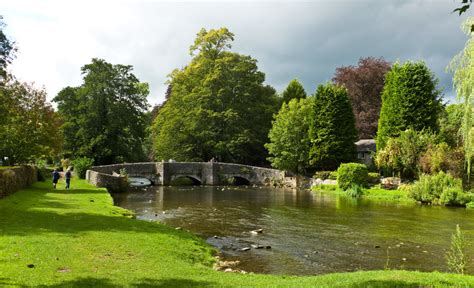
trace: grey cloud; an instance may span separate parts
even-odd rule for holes
[[[96,57],[104,58],[109,62],[134,65],[136,75],[143,81],[149,82],[151,88],[150,103],[160,103],[164,98],[166,76],[174,69],[184,67],[190,60],[188,49],[200,28],[228,27],[236,36],[233,51],[250,55],[258,60],[260,69],[266,73],[266,82],[281,91],[292,78],[301,79],[308,93],[313,93],[317,85],[330,80],[336,68],[342,65],[355,65],[360,57],[383,57],[388,61],[424,60],[440,79],[440,86],[444,87],[446,95],[453,96],[451,76],[445,72],[445,67],[453,56],[463,48],[466,38],[460,30],[459,25],[465,18],[450,13],[458,3],[443,0],[433,1],[390,1],[362,0],[355,1],[260,2],[224,3],[119,2],[112,5],[90,6],[88,15],[82,18],[76,15],[61,18],[57,24],[67,27],[79,18],[84,20],[78,31],[83,33],[72,43],[62,43],[62,50],[85,50],[80,59]],[[51,83],[45,83],[52,98],[58,90],[57,86],[76,85],[81,64],[73,61],[74,56],[63,51],[56,64],[55,75],[51,75]],[[55,15],[45,15],[46,19]],[[30,51],[28,47],[19,47]]]

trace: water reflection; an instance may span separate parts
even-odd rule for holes
[[[227,258],[241,260],[240,268],[252,272],[302,275],[317,274],[342,271],[368,270],[390,268],[429,271],[437,270],[446,271],[445,252],[449,248],[450,236],[459,223],[470,241],[473,236],[472,211],[464,209],[455,209],[436,207],[406,206],[350,199],[329,194],[304,191],[274,189],[262,187],[209,187],[187,186],[183,187],[148,187],[113,196],[117,205],[135,211],[140,219],[165,222],[170,225],[190,230],[204,238],[211,244],[219,248]],[[253,249],[244,252],[239,249],[253,245],[269,246],[273,249]],[[263,234],[254,235],[249,231],[263,227]],[[468,255],[474,256],[473,246],[468,245]]]

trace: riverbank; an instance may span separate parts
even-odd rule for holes
[[[404,190],[389,190],[381,188],[375,187],[370,187],[372,188],[363,189],[363,195],[360,197],[363,199],[386,202],[392,202],[404,204],[415,204],[416,202],[413,198],[409,197],[408,192]],[[338,195],[345,195],[347,194],[336,186],[338,185],[329,185],[324,185],[313,186],[311,189],[314,192],[325,192],[332,193]]]
[[[211,269],[214,262],[213,249],[201,239],[189,233],[156,223],[142,221],[131,219],[131,213],[127,210],[113,206],[112,199],[106,190],[94,187],[81,180],[74,179],[71,190],[65,191],[62,182],[58,190],[50,189],[50,183],[38,182],[0,201],[0,286],[81,287],[87,286],[110,287],[219,287],[227,286],[262,287],[272,286],[291,287],[417,287],[421,286],[434,287],[474,287],[474,277],[439,273],[427,273],[403,271],[378,271],[330,274],[322,276],[304,277],[229,273],[219,272]]]

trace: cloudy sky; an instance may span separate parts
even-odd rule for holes
[[[360,57],[383,57],[388,61],[424,60],[440,79],[440,86],[444,88],[446,99],[453,97],[451,75],[445,72],[445,68],[452,57],[464,47],[466,38],[459,28],[461,22],[472,14],[473,10],[460,17],[450,12],[459,5],[460,0],[393,0],[389,1],[373,0],[277,1],[222,1],[218,2],[108,1],[46,1],[0,0],[0,13],[7,25],[6,32],[18,45],[17,59],[10,68],[17,77],[24,81],[33,81],[39,86],[45,86],[51,100],[62,87],[80,85],[81,81],[80,68],[94,57],[102,58],[111,63],[132,65],[139,79],[150,84],[151,92],[149,98],[151,104],[163,102],[166,77],[173,69],[185,66],[191,60],[188,52],[197,32],[203,27],[207,29],[226,27],[236,35],[232,51],[250,55],[258,60],[260,70],[266,74],[266,82],[280,91],[295,77],[302,81],[307,92],[313,93],[317,85],[330,80],[336,68],[343,65],[355,65]]]

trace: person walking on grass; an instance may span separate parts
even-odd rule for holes
[[[52,177],[53,187],[55,190],[60,177],[60,175],[57,169],[54,169],[53,173],[52,171]]]
[[[65,174],[66,189],[70,189],[70,183],[72,176],[71,170],[69,169],[68,168]]]

